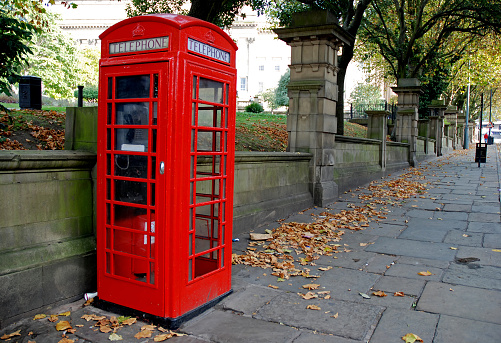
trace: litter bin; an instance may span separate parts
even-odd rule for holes
[[[488,140],[487,144],[489,145],[493,145],[494,141],[494,137],[492,136],[488,136]]]
[[[41,110],[42,106],[42,101],[41,78],[34,76],[22,76],[19,85],[19,107],[22,109],[36,109]]]
[[[487,145],[487,143],[476,143],[476,147],[475,162],[484,163],[486,163]]]

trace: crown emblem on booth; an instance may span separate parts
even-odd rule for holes
[[[139,24],[138,24],[132,32],[132,34],[134,37],[137,36],[143,36],[145,31],[144,27]]]
[[[212,32],[213,31],[208,31],[204,36],[204,37],[208,42],[213,43],[214,43],[215,39],[215,37]]]

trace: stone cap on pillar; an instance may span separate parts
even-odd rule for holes
[[[397,86],[395,87],[391,87],[392,90],[396,93],[422,93],[421,82],[416,78],[399,78],[397,82]]]
[[[353,45],[355,38],[338,24],[338,18],[328,10],[313,10],[311,11],[300,12],[292,15],[292,22],[290,26],[285,28],[272,29],[278,36],[278,38],[288,43],[295,39],[303,37],[309,39],[313,36],[318,37],[324,37],[330,39],[334,38],[340,43],[347,45]]]
[[[435,113],[436,116],[440,116],[440,117],[444,116],[444,114],[445,110],[449,107],[446,105],[445,104],[445,100],[441,99],[437,99],[439,100],[432,100],[428,108]]]
[[[369,116],[375,116],[373,117],[382,116],[387,116],[391,115],[391,112],[387,110],[366,110],[365,113]]]

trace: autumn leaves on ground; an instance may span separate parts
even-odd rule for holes
[[[0,110],[0,150],[57,150],[64,149],[65,112],[54,110],[11,110],[9,114]],[[286,150],[287,143],[286,116],[282,115],[242,113],[237,113],[236,122],[236,151],[245,151],[277,152]],[[359,124],[346,123],[345,131],[347,136],[364,138],[367,130]]]

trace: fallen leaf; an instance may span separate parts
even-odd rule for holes
[[[493,252],[501,252],[501,250],[499,249],[492,249]]]
[[[61,321],[56,324],[56,330],[59,331],[63,331],[69,329],[71,329],[71,326],[69,322],[67,321]]]
[[[316,310],[321,310],[321,308],[319,306],[315,305],[309,305],[305,308],[307,309]]]
[[[426,276],[435,275],[431,273],[432,272],[426,271],[427,272],[422,271],[424,272],[418,272],[418,275],[425,276]]]
[[[461,236],[466,237],[471,237],[467,234],[464,234]]]
[[[310,290],[314,290],[319,288],[321,286],[318,284],[305,284],[307,285],[303,285],[302,288]]]
[[[384,297],[388,295],[382,291],[376,291],[378,292],[373,292],[372,294],[379,297]]]
[[[453,292],[454,291],[451,287],[449,290]]]
[[[161,342],[173,337],[174,335],[170,333],[166,333],[168,334],[160,334],[154,337],[154,342]]]
[[[80,328],[85,326],[81,324],[79,324],[75,325],[75,326]]]
[[[33,320],[36,320],[46,318],[46,315],[44,314],[38,314],[34,316]]]
[[[456,250],[459,248],[454,247],[450,247],[451,250]]]
[[[70,339],[69,339],[65,337],[66,338],[62,338],[58,343],[74,343],[74,340]]]
[[[94,298],[91,298],[87,300],[84,304],[84,306],[87,306],[91,304],[94,300]]]
[[[253,241],[258,241],[271,239],[274,237],[270,234],[266,234],[254,233],[250,233],[250,239]]]
[[[423,340],[418,336],[414,334],[410,333],[409,333],[402,337],[402,339],[407,343],[413,343],[417,341],[419,342],[423,342]]]
[[[395,291],[394,296],[398,296],[403,297],[405,296],[404,292],[396,292]]]
[[[99,331],[103,332],[104,333],[108,333],[114,330],[108,326],[100,326]]]
[[[137,322],[137,318],[127,318],[129,319],[124,319],[126,320],[122,321],[122,324],[127,325],[131,325]]]
[[[51,316],[47,319],[51,322],[56,322],[58,320],[58,316],[56,315],[49,315]]]
[[[318,269],[322,271],[327,271],[333,268],[334,267],[330,266],[328,267],[319,267]]]
[[[0,339],[5,340],[6,340],[15,336],[21,336],[20,331],[22,330],[19,330],[10,334],[4,334],[4,335],[0,337]]]
[[[278,289],[280,287],[273,285],[269,284],[268,287],[275,289]]]
[[[122,336],[117,334],[118,333],[111,333],[108,339],[111,341],[118,341],[123,340],[123,337]]]
[[[339,315],[338,312],[336,314],[331,316],[333,318],[338,318]]]
[[[150,330],[143,330],[134,335],[134,337],[137,339],[143,338],[147,338],[151,337],[152,333],[152,331]]]
[[[161,332],[170,332],[170,330],[164,328],[159,326],[157,329]]]
[[[152,331],[156,329],[156,326],[154,325],[148,324],[150,325],[145,325],[141,327],[142,332],[144,330],[148,330]]]
[[[71,312],[69,311],[64,312],[57,315],[59,316],[70,316],[71,314]]]
[[[367,299],[370,299],[370,296],[364,293],[359,292],[359,296],[360,294],[363,298]]]
[[[68,333],[75,334],[76,333],[76,329],[72,328],[68,329],[65,331]]]
[[[331,296],[329,295],[327,295],[323,298],[326,300],[332,299],[331,298]]]
[[[305,294],[298,293],[303,299],[308,300],[316,298],[318,298],[318,295],[313,292],[308,292]]]

